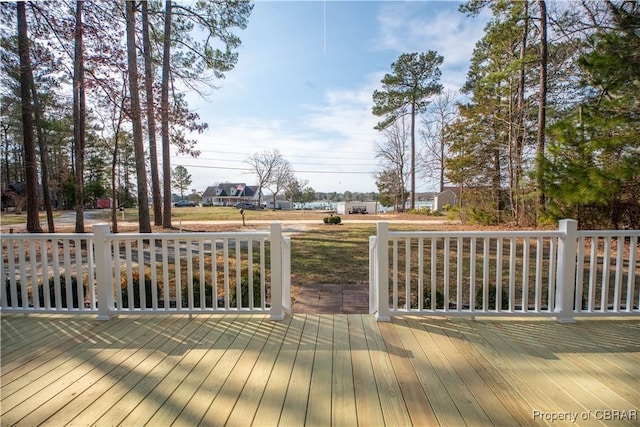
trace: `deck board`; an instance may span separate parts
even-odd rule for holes
[[[148,425],[171,425],[192,397],[194,392],[201,384],[214,366],[217,354],[220,350],[227,347],[232,341],[234,337],[234,332],[228,332],[230,327],[237,322],[237,316],[230,316],[215,321],[215,327],[211,327],[209,333],[190,350],[197,360],[193,366],[181,366],[180,368],[183,372],[183,376],[172,392],[167,396],[163,396],[159,409],[154,413],[148,415]]]
[[[249,344],[259,324],[264,319],[241,317],[225,331],[225,336],[234,334],[228,337],[233,340],[226,346],[222,343],[220,349],[214,351],[209,364],[212,368],[207,376],[203,375],[204,379],[187,404],[176,419],[174,424],[181,425],[196,425],[212,421],[204,418],[211,404],[218,394],[246,348]]]
[[[234,425],[494,425],[576,425],[569,421],[533,420],[534,411],[590,413],[600,410],[635,411],[635,417],[614,421],[592,416],[579,425],[637,425],[640,411],[640,319],[585,319],[568,326],[544,319],[454,319],[401,316],[388,323],[379,323],[370,315],[295,314],[280,322],[270,322],[265,315],[229,315],[161,316],[129,315],[101,323],[89,316],[37,315],[3,315],[1,321],[1,425]]]
[[[333,354],[333,316],[329,315],[320,315],[317,339],[313,361],[313,365],[311,377],[305,423],[309,425],[323,426],[327,425],[331,425],[332,416]]]
[[[353,426],[357,425],[357,417],[354,387],[354,369],[351,358],[351,346],[349,334],[349,316],[342,314],[334,315],[333,341],[333,345],[332,400],[332,414],[331,425],[342,426]]]
[[[297,426],[304,425],[308,406],[315,405],[316,402],[309,401],[309,395],[311,378],[319,328],[319,315],[307,315],[301,339],[297,349],[296,355],[282,408],[279,424],[287,426]],[[280,378],[274,378],[275,382]]]
[[[239,427],[249,425],[253,419],[257,410],[275,363],[276,359],[281,348],[292,317],[288,317],[281,323],[274,323],[271,332],[265,345],[250,375],[245,382],[244,388],[227,421],[227,426],[237,426]]]
[[[363,322],[377,389],[384,419],[386,425],[397,426],[411,425],[411,420],[402,393],[399,382],[397,380],[388,354],[389,349],[385,344],[383,338],[378,329],[379,326],[371,316],[363,317]]]
[[[263,394],[258,408],[252,421],[256,425],[278,425],[289,382],[290,380],[296,356],[301,339],[306,319],[306,315],[299,315],[292,318],[267,384]]]
[[[450,396],[455,407],[465,420],[473,419],[480,425],[491,425],[490,420],[467,383],[463,379],[459,373],[459,369],[468,369],[468,363],[461,353],[455,350],[440,321],[429,326],[423,325],[430,333],[421,335],[420,341],[424,352],[428,354],[429,359],[434,366],[442,367],[436,371],[442,383]],[[450,326],[448,321],[446,326]]]
[[[398,329],[398,333],[405,349],[412,355],[412,363],[419,381],[437,418],[437,422],[443,425],[448,425],[453,426],[464,425],[464,420],[455,406],[454,402],[448,394],[428,356],[431,351],[425,352],[421,346],[422,336],[424,332],[420,332],[420,327],[416,319],[394,319],[394,323],[401,326]]]
[[[358,425],[367,426],[384,425],[384,421],[371,360],[369,348],[367,344],[362,317],[358,316],[349,316],[349,330],[351,345],[351,355],[353,370],[354,394],[355,394],[356,410]]]

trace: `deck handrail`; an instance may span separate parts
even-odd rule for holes
[[[268,231],[196,233],[111,233],[109,224],[96,224],[91,233],[76,233],[6,234],[1,236],[3,254],[0,271],[3,284],[0,288],[0,308],[1,312],[82,313],[96,314],[99,320],[107,320],[118,314],[227,312],[266,313],[273,320],[282,320],[291,307],[290,276],[290,241],[282,235],[281,223],[273,222]]]
[[[370,298],[372,309],[379,321],[389,321],[392,315],[402,314],[484,316],[541,316],[554,317],[560,322],[574,322],[576,316],[640,315],[640,274],[638,270],[638,246],[640,230],[607,231],[587,230],[578,232],[576,220],[561,220],[557,230],[519,231],[390,231],[388,222],[378,222],[376,236],[370,237]]]

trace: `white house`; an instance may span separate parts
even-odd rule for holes
[[[244,183],[223,183],[216,186],[209,186],[204,192],[202,196],[202,205],[223,206],[234,206],[238,203],[243,202],[251,203],[257,205],[259,201],[259,196],[258,186],[249,186]]]

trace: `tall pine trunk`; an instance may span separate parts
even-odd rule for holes
[[[47,218],[48,233],[55,233],[55,227],[52,209],[51,197],[49,179],[49,167],[47,147],[43,130],[42,113],[38,95],[33,77],[32,70],[29,70],[30,74],[29,78],[32,92],[35,123],[37,134],[38,145],[40,154],[42,191],[42,195]]]
[[[127,43],[128,71],[129,77],[129,88],[131,103],[130,114],[132,122],[137,182],[138,215],[139,233],[151,233],[147,187],[147,183],[141,117],[137,64],[137,59],[135,37],[135,2],[131,1],[126,1],[126,7],[127,27],[126,25]]]
[[[544,0],[538,0],[540,11],[540,40],[541,44],[540,51],[540,71],[539,94],[538,124],[536,158],[536,178],[538,190],[538,219],[544,211],[546,200],[544,185],[544,179],[543,166],[545,155],[545,138],[546,116],[547,90],[547,19],[546,4]]]
[[[159,178],[156,137],[156,129],[153,88],[154,84],[153,65],[150,36],[149,33],[148,2],[143,0],[142,5],[143,41],[143,47],[145,63],[145,84],[146,96],[149,149],[151,176],[152,200],[155,226],[162,225],[162,215],[161,194]]]
[[[23,140],[25,160],[26,182],[26,189],[27,231],[31,233],[42,232],[39,220],[37,164],[36,146],[34,141],[33,128],[32,107],[30,90],[31,86],[29,78],[32,77],[29,50],[29,43],[27,29],[26,11],[24,2],[17,2],[17,11],[18,45],[20,64],[20,75],[21,107],[23,127]]]
[[[415,119],[417,114],[415,101],[411,103],[411,144],[410,163],[411,161],[410,170],[410,176],[411,196],[410,209],[413,210],[415,209],[415,199],[416,193],[415,188],[416,184],[415,180],[416,168],[416,159],[415,136]]]
[[[74,132],[75,172],[75,182],[76,212],[75,233],[85,233],[84,222],[84,164],[86,116],[86,110],[84,86],[84,54],[82,13],[83,7],[83,1],[76,1],[75,43],[74,74],[73,82],[74,92],[73,96],[74,104],[73,114]]]
[[[529,7],[528,0],[525,0],[523,16],[524,21],[520,49],[519,62],[519,71],[517,101],[516,122],[515,130],[516,134],[515,141],[514,164],[514,187],[511,191],[515,194],[514,200],[515,218],[517,224],[521,224],[524,211],[521,183],[522,173],[522,155],[525,137],[525,127],[524,123],[525,111],[525,65],[529,19],[528,14]]]
[[[172,228],[171,215],[172,204],[171,195],[171,175],[170,152],[169,117],[169,94],[171,41],[172,1],[166,1],[165,12],[164,35],[163,58],[161,92],[161,128],[163,159],[163,192],[164,196],[163,203],[163,228],[167,229]]]

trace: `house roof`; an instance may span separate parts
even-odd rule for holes
[[[448,192],[452,193],[457,197],[461,196],[460,195],[460,188],[456,186],[445,186],[444,188],[443,186],[443,191],[440,193],[436,193],[439,194],[444,194],[442,193]]]
[[[248,198],[253,197],[258,193],[258,186],[249,186],[244,183],[223,183],[216,186],[208,186],[202,195],[202,197],[244,197]]]

